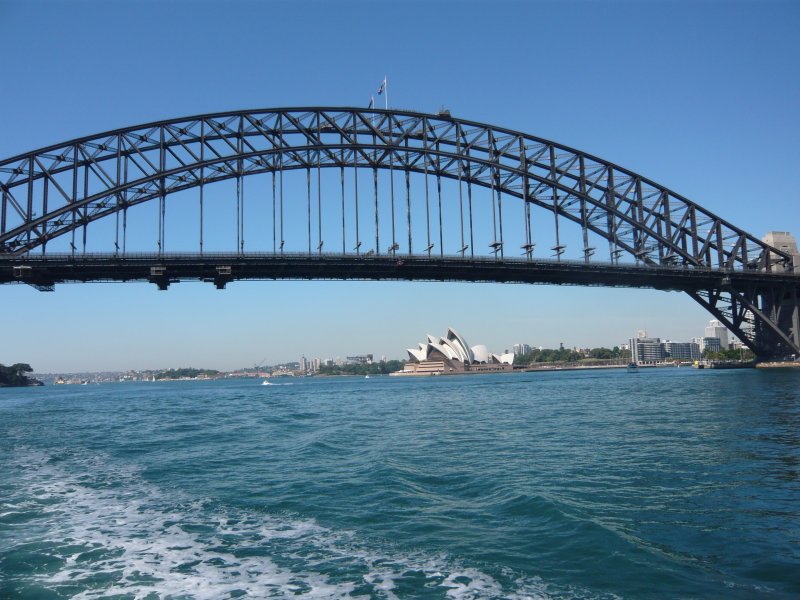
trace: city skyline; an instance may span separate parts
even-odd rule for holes
[[[208,368],[217,369],[223,372],[233,372],[251,369],[271,368],[291,364],[298,364],[301,371],[305,370],[303,360],[308,365],[315,361],[321,364],[329,363],[334,365],[353,364],[371,356],[374,363],[386,361],[399,361],[404,362],[408,360],[407,349],[395,354],[387,353],[380,354],[367,350],[347,351],[330,354],[318,354],[311,351],[305,351],[295,357],[289,356],[273,359],[266,357],[243,364],[221,366],[217,364],[190,364],[179,361],[171,364],[101,369],[57,369],[53,370],[35,369],[39,373],[73,373],[112,372],[116,373],[161,371],[166,369],[183,368]],[[557,343],[549,344],[537,343],[532,339],[519,340],[511,344],[492,347],[500,353],[511,353],[516,355],[518,347],[526,347],[529,351],[539,349],[557,349],[561,347],[573,350],[589,350],[597,348],[612,349],[616,347],[623,349],[629,346],[629,342],[637,336],[651,337],[651,332],[645,329],[641,329],[634,332],[624,339],[610,343],[586,344],[572,343],[563,340]],[[701,340],[706,335],[708,328],[719,321],[712,319],[698,329],[701,333],[688,338],[653,335],[664,343],[687,343]],[[729,338],[731,344],[736,340],[735,336]]]
[[[409,356],[399,357],[384,355],[376,355],[370,352],[365,352],[361,355],[352,353],[332,355],[319,355],[307,352],[301,355],[300,361],[287,360],[275,363],[271,366],[296,362],[300,365],[301,370],[305,370],[304,361],[308,362],[315,361],[323,363],[331,362],[338,365],[359,362],[368,357],[373,362],[380,362],[391,360],[407,361]],[[585,345],[561,342],[551,346],[535,343],[530,340],[520,340],[510,345],[498,346],[496,350],[500,353],[524,354],[536,349],[556,349],[561,346],[565,348],[576,350],[588,350],[596,348],[623,348],[630,345],[631,337],[624,340],[596,345]],[[718,338],[723,349],[739,340],[716,319],[710,319],[703,328],[701,334],[686,339],[667,336],[652,336],[660,339],[665,343],[673,343],[687,344],[710,338]],[[640,329],[635,333],[640,337],[650,337],[646,329]],[[431,334],[426,334],[428,338],[437,337]],[[448,325],[448,330],[453,328]]]
[[[196,37],[212,39],[217,24],[210,11],[185,11],[152,3],[142,15],[128,3],[27,4],[7,1],[0,9],[7,30],[0,47],[9,59],[49,65],[46,79],[37,70],[22,71],[0,100],[2,158],[102,130],[176,116],[255,106],[326,105],[364,106],[386,74],[391,86],[391,105],[435,112],[444,105],[456,116],[510,127],[574,146],[651,177],[760,237],[774,229],[800,234],[796,187],[798,123],[795,114],[800,85],[790,76],[798,47],[791,26],[800,13],[792,3],[686,5],[679,16],[669,5],[505,3],[484,7],[468,3],[458,12],[448,2],[425,9],[449,25],[432,39],[412,31],[413,44],[401,54],[380,29],[390,8],[345,2],[335,10],[319,2],[310,16],[292,4],[231,3],[233,12],[248,11],[237,48],[192,45]],[[222,292],[207,284],[182,283],[160,293],[150,283],[61,285],[50,295],[22,285],[0,288],[0,308],[4,315],[0,363],[28,362],[39,372],[148,368],[184,364],[234,369],[267,358],[275,362],[300,357],[312,338],[325,356],[367,352],[396,358],[417,341],[417,331],[439,331],[451,324],[499,351],[523,342],[545,347],[618,345],[640,329],[675,332],[669,338],[684,341],[700,335],[711,316],[686,295],[652,290],[485,284],[287,281],[283,282],[235,282]],[[274,56],[294,40],[274,22],[304,20],[307,38],[295,57],[253,70],[243,57]],[[502,62],[459,40],[481,15],[486,39],[503,39],[506,45]],[[383,50],[369,52],[343,44],[333,33],[357,15],[363,20],[363,47]],[[94,52],[91,33],[107,22],[114,22],[119,42],[102,53]],[[471,60],[441,68],[425,61],[456,48]],[[532,67],[529,58],[545,47],[560,47],[559,61]],[[563,30],[584,38],[593,55],[558,44]],[[142,30],[155,41],[130,55]],[[421,298],[427,299],[425,316],[406,313]],[[196,60],[184,61],[177,48],[191,47]],[[534,37],[525,35],[531,22],[542,23]],[[351,349],[338,346],[341,339],[359,340]],[[90,70],[78,69],[88,55],[95,62]],[[628,32],[626,36],[607,36],[610,27]],[[618,65],[611,77],[602,64]]]

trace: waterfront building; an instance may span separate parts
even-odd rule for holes
[[[698,338],[693,338],[692,341],[698,344],[701,355],[707,349],[712,352],[718,352],[722,349],[721,340],[717,337],[700,337]]]
[[[721,348],[728,349],[728,330],[721,322],[713,318],[705,329],[705,338],[718,338],[720,341]]]
[[[722,350],[722,339],[715,337],[703,337],[703,351],[708,350],[711,352],[718,352]]]
[[[638,364],[651,363],[663,361],[666,357],[666,352],[660,338],[647,337],[647,331],[639,331],[636,338],[630,338],[630,344],[633,362]]]
[[[699,344],[695,342],[684,342],[664,341],[664,348],[667,358],[673,360],[678,360],[691,361],[698,360],[701,356]]]
[[[305,356],[301,356],[300,362],[299,365],[299,370],[304,373],[308,371],[308,362]]]
[[[463,337],[458,334],[454,329],[448,328],[446,335],[439,338],[428,334],[426,342],[419,343],[417,348],[408,349],[409,360],[404,366],[403,370],[391,374],[393,375],[437,375],[512,371],[513,365],[514,353],[491,354],[485,345],[469,346]]]

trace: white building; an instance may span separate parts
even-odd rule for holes
[[[402,371],[392,374],[403,375],[432,375],[508,371],[512,370],[514,354],[510,353],[496,354],[490,353],[485,345],[478,345],[470,347],[464,338],[451,328],[448,328],[446,335],[438,338],[428,334],[426,342],[419,343],[417,348],[408,349],[409,360]]]
[[[513,355],[522,355],[529,354],[532,349],[530,345],[524,343],[520,343],[513,346]]]
[[[720,345],[722,349],[728,349],[729,345],[728,340],[728,329],[719,321],[713,318],[705,329],[704,338],[712,338],[717,337],[720,341]]]
[[[693,338],[693,342],[698,344],[699,350],[701,354],[707,350],[711,352],[719,352],[722,348],[720,338],[716,337],[702,337],[698,338]]]
[[[349,364],[373,364],[373,354],[367,354],[365,355],[348,356],[347,360]]]

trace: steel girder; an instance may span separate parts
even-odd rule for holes
[[[791,280],[797,277],[788,280],[772,282],[739,283],[735,285],[729,282],[721,287],[713,287],[696,290],[687,290],[690,296],[710,312],[750,348],[759,357],[782,357],[800,354],[800,282]]]
[[[645,262],[772,270],[777,259],[781,272],[791,266],[792,256],[763,244],[759,239],[668,189],[612,163],[553,142],[519,132],[441,115],[347,108],[300,108],[229,112],[154,123],[83,138],[0,161],[0,191],[2,195],[0,242],[5,252],[20,254],[44,244],[50,239],[132,205],[205,183],[283,169],[326,167],[362,167],[416,171],[468,181],[547,208],[607,239],[609,243]]]
[[[430,281],[466,281],[532,283],[660,289],[666,291],[713,290],[724,286],[758,290],[764,275],[744,271],[724,272],[714,269],[685,269],[674,266],[641,265],[577,260],[514,258],[496,259],[490,256],[480,257],[372,254],[286,252],[282,254],[267,252],[207,252],[202,254],[187,252],[150,253],[130,252],[123,255],[108,253],[92,253],[73,255],[66,253],[31,254],[13,258],[0,258],[0,284],[16,282],[49,286],[57,283],[147,280],[154,272],[172,281],[208,279],[219,268],[226,267],[229,280],[314,278],[319,279],[358,279],[354,272],[363,263],[364,278]],[[393,271],[393,276],[371,276],[368,265]],[[787,289],[797,282],[792,276],[773,278]],[[294,268],[299,265],[316,267],[312,278]],[[323,272],[332,265],[338,265],[340,269]],[[423,275],[417,270],[423,267],[427,270]]]
[[[576,223],[582,228],[586,261],[595,250],[589,247],[588,231],[607,239],[612,258],[626,252],[645,264],[748,271],[781,274],[793,271],[792,256],[769,246],[697,204],[648,179],[605,160],[556,143],[508,129],[439,115],[393,110],[313,107],[238,111],[211,114],[140,125],[78,139],[0,161],[0,254],[22,256],[63,234],[84,228],[91,222],[154,199],[164,202],[168,194],[219,181],[267,172],[323,167],[393,169],[466,181],[553,211],[556,229],[559,217]],[[724,303],[731,314],[747,303],[732,294],[691,290],[692,296],[715,314]],[[770,321],[770,314],[757,310],[758,299],[749,297],[748,314]],[[730,318],[727,322],[738,336],[745,321]],[[774,291],[760,291],[762,300]]]

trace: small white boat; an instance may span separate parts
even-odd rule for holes
[[[366,374],[365,379],[370,379],[370,377],[371,376],[367,375]]]
[[[274,385],[268,380],[263,380],[261,384],[261,385],[265,386]]]

